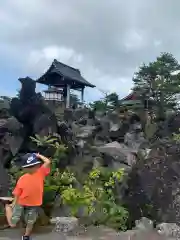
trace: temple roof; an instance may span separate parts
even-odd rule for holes
[[[125,97],[120,100],[122,101],[135,100],[139,100],[137,94],[135,92],[131,92],[130,94]]]
[[[35,81],[42,84],[49,85],[58,87],[62,87],[66,85],[66,84],[70,84],[72,88],[88,87],[96,87],[90,83],[83,78],[79,70],[64,64],[60,62],[55,59],[50,67],[45,74],[40,77],[40,78]]]

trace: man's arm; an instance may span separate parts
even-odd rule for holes
[[[45,168],[49,168],[51,163],[50,159],[38,153],[37,155],[36,153],[37,158],[38,158],[43,161],[43,165]]]
[[[13,209],[16,204],[18,200],[18,196],[15,196],[12,203],[11,202],[11,206]]]
[[[22,193],[22,188],[23,190],[22,185],[22,176],[17,182],[17,183],[12,193],[14,196],[14,197],[13,201],[11,205],[13,208],[18,201],[18,199]]]

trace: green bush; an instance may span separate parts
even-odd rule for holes
[[[83,217],[88,217],[91,219],[91,223],[98,224],[103,224],[122,230],[126,230],[126,224],[128,217],[128,211],[121,205],[117,204],[114,192],[116,183],[121,181],[123,176],[123,169],[118,169],[120,170],[114,172],[112,171],[106,171],[106,176],[104,169],[99,168],[95,168],[87,175],[87,179],[82,183],[82,188],[77,188],[72,186],[71,184],[62,191],[62,198],[63,204],[70,207],[72,216],[78,216],[79,209],[83,207],[83,211],[84,215]]]
[[[175,142],[180,143],[180,133],[175,134],[177,133],[173,133],[173,137],[172,137],[174,141],[177,141]],[[180,130],[180,129],[179,128],[179,130]]]
[[[88,174],[83,178],[82,182],[78,182],[74,172],[67,167],[63,172],[56,168],[56,163],[61,160],[61,156],[66,153],[66,147],[60,143],[52,141],[49,137],[43,139],[37,138],[32,140],[38,145],[44,145],[48,147],[48,144],[55,148],[55,153],[52,158],[51,173],[45,180],[44,196],[43,207],[46,214],[49,215],[52,209],[57,195],[61,194],[61,201],[60,205],[68,207],[72,216],[79,217],[79,213],[80,209],[83,209],[83,214],[81,214],[81,217],[88,218],[91,224],[102,224],[118,229],[122,230],[126,230],[126,225],[128,218],[128,211],[124,208],[122,204],[118,203],[115,197],[115,187],[117,182],[119,185],[123,178],[124,174],[124,170],[120,169],[116,171],[110,171],[105,168],[95,168]],[[23,172],[17,172],[17,168],[13,168],[11,172],[13,180],[13,185],[15,184],[16,180]]]

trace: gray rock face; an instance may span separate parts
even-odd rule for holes
[[[112,142],[107,144],[106,144],[103,146],[97,147],[98,151],[102,153],[104,153],[112,157],[113,157],[114,161],[117,162],[127,164],[125,165],[131,166],[136,162],[136,158],[134,154],[135,152],[134,150],[127,147],[126,145],[118,143],[119,142]]]
[[[156,227],[159,234],[163,236],[176,239],[180,239],[180,226],[176,225],[178,224],[172,223],[162,223],[158,225],[156,226],[158,227]]]
[[[76,137],[79,139],[87,139],[92,137],[93,131],[94,130],[97,128],[94,126],[83,126],[85,127],[81,127],[79,130],[80,132]]]
[[[2,163],[0,161],[0,197],[2,197],[7,196],[10,184],[10,178],[7,172],[3,167]]]
[[[136,151],[138,151],[139,148],[142,143],[146,141],[145,140],[144,136],[142,132],[138,133],[134,132],[130,132],[126,133],[124,142],[128,145],[127,146],[135,150]]]
[[[78,219],[73,217],[57,217],[56,220],[56,224],[54,230],[54,232],[67,233],[73,231],[78,225]]]
[[[156,144],[152,145],[152,149],[150,152],[148,157],[137,161],[132,172],[131,172],[129,176],[128,189],[126,199],[130,208],[130,213],[136,218],[141,215],[142,209],[144,214],[149,214],[158,222],[171,222],[175,223],[179,225],[180,223],[180,161],[179,163],[180,155],[180,151],[179,144],[171,141],[157,141]]]
[[[141,231],[153,230],[154,226],[153,228],[153,221],[145,217],[141,218],[140,220],[136,220],[135,222],[136,228],[134,229],[143,230]]]

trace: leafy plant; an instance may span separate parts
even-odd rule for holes
[[[180,133],[173,133],[173,140],[177,142],[178,143],[180,143]],[[180,129],[179,130],[180,132]]]
[[[54,142],[58,139],[54,138],[50,137],[52,136],[46,136],[42,137],[36,134],[35,137],[30,137],[32,141],[36,143],[38,147],[39,146],[54,146]]]
[[[86,179],[82,185],[82,188],[76,188],[71,185],[62,191],[62,198],[63,204],[69,206],[71,210],[71,214],[74,216],[78,216],[78,212],[80,208],[83,208],[84,217],[88,217],[92,219],[92,223],[99,224],[105,224],[109,226],[123,230],[126,230],[126,222],[128,218],[128,211],[122,206],[117,203],[114,192],[115,188],[115,184],[121,182],[123,175],[123,169],[118,169],[120,170],[114,172],[108,171],[106,176],[104,171],[103,173],[103,169],[94,168],[89,174]]]
[[[104,97],[100,100],[95,101],[91,103],[90,102],[90,106],[92,109],[96,109],[98,111],[104,111],[116,109],[119,105],[119,98],[117,94],[118,93],[112,93],[110,94],[104,93]]]
[[[104,168],[95,168],[87,174],[85,178],[82,182],[78,182],[74,172],[67,167],[62,173],[56,166],[56,164],[61,158],[62,154],[65,154],[67,148],[62,144],[55,141],[54,142],[47,138],[42,139],[36,136],[35,142],[40,146],[46,146],[50,145],[54,147],[56,153],[52,157],[52,165],[51,174],[47,177],[45,181],[44,202],[44,209],[46,210],[47,206],[53,206],[55,200],[57,195],[61,194],[61,205],[69,208],[72,216],[79,217],[79,211],[83,209],[83,214],[80,216],[90,219],[90,222],[94,224],[104,224],[116,228],[123,230],[126,230],[126,224],[128,217],[128,212],[121,204],[117,202],[115,195],[116,184],[120,184],[123,178],[124,174],[124,170],[120,169],[117,171],[110,171]]]

